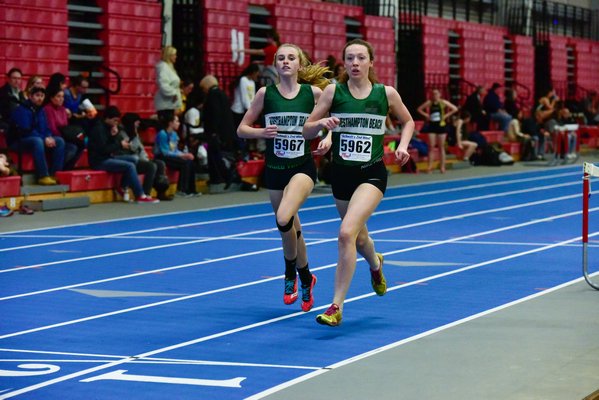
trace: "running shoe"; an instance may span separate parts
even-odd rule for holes
[[[0,217],[9,217],[13,215],[14,211],[5,205],[1,207],[0,208]]]
[[[380,268],[376,271],[370,270],[371,276],[371,283],[374,291],[377,295],[382,296],[386,293],[387,289],[386,279],[383,274],[383,262],[384,256],[380,253],[375,253],[380,262]]]
[[[136,202],[139,204],[152,204],[159,203],[160,201],[160,200],[153,198],[149,196],[146,195],[138,198],[137,198]]]
[[[312,275],[312,280],[310,285],[301,285],[302,295],[302,302],[301,307],[304,312],[310,311],[313,306],[314,302],[314,298],[312,292],[313,288],[317,281],[316,275]]]
[[[342,315],[338,305],[333,303],[323,314],[319,314],[316,318],[316,320],[319,324],[331,326],[337,326],[341,323],[342,319]]]
[[[298,290],[297,277],[293,280],[289,280],[285,279],[284,302],[284,303],[288,305],[292,304],[297,300],[298,296]]]

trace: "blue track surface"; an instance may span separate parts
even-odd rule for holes
[[[186,399],[190,398],[237,399],[253,396],[308,374],[318,374],[346,360],[580,278],[581,167],[566,167],[521,173],[390,188],[368,225],[378,251],[385,254],[385,271],[390,290],[383,298],[372,294],[366,263],[360,260],[346,303],[343,324],[336,329],[315,324],[315,315],[328,307],[332,296],[337,250],[336,237],[339,221],[331,196],[310,197],[300,213],[312,271],[318,276],[314,310],[303,314],[298,303],[286,307],[282,301],[282,252],[270,205],[266,203],[37,230],[0,234],[0,398],[45,399]],[[599,230],[591,217],[590,234]]]

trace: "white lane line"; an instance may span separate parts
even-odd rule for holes
[[[280,279],[281,277],[277,276],[231,286],[227,287],[156,302],[124,309],[109,312],[57,323],[12,333],[0,335],[0,340],[3,339],[75,324],[140,310],[197,298],[209,295],[251,286]],[[463,239],[485,235],[518,228],[542,222],[537,220],[533,222],[523,223],[468,235],[457,238],[449,239],[435,243],[431,243],[383,253],[385,255],[391,255],[441,245]],[[535,249],[529,250],[512,255],[495,259],[490,261],[476,264],[449,271],[433,276],[433,279],[440,277],[490,264],[493,262],[506,260],[518,256],[534,253],[546,249],[557,247],[560,244],[553,244]],[[565,218],[582,213],[579,211],[559,215],[552,218]],[[311,269],[317,271],[328,268],[333,268],[336,264],[335,263],[324,266]],[[558,243],[570,243],[576,240],[572,239],[567,241]],[[416,282],[424,282],[430,278],[422,278],[424,279]],[[599,233],[588,235],[592,237],[599,234]],[[364,298],[364,296],[360,296],[355,299]],[[361,257],[358,261],[363,260]]]
[[[136,362],[161,362],[178,364],[207,365],[238,366],[277,368],[310,369],[318,369],[323,367],[276,364],[243,363],[237,362],[228,362],[205,360],[172,358],[150,357],[144,357],[146,358],[136,360]],[[110,355],[87,353],[59,352],[55,351],[12,349],[0,348],[0,352],[5,352],[22,353],[40,355],[42,354],[47,355],[72,356],[76,357],[121,359],[128,357],[123,355]],[[15,359],[15,361],[32,361],[29,359]],[[55,359],[48,359],[49,362]],[[93,362],[98,360],[89,360]],[[6,360],[0,360],[1,361],[8,361]],[[109,360],[109,362],[114,360]]]
[[[258,322],[237,328],[183,342],[143,353],[136,356],[128,357],[105,364],[73,373],[13,391],[1,396],[0,399],[8,398],[86,375],[127,363],[136,359],[143,358],[189,346],[263,326],[300,316],[307,315],[303,312],[298,312]],[[465,322],[510,306],[529,299],[534,298],[582,280],[584,278],[579,278],[556,287],[495,308],[460,320],[395,343],[395,347],[400,345]],[[390,288],[395,290],[425,282],[478,267],[474,266],[463,268],[458,271],[443,273]],[[556,244],[500,258],[498,260],[511,259],[557,247],[561,244],[569,243],[581,240],[580,236]],[[358,360],[359,356],[331,365],[331,368],[337,368],[341,365]],[[374,296],[375,292],[345,300],[350,302],[365,298]],[[302,378],[307,379],[327,371],[319,370],[308,374]],[[327,308],[328,305],[313,308],[311,313]],[[479,267],[493,263],[493,259],[476,265]],[[377,352],[381,351],[388,346],[380,348]],[[365,354],[376,354],[371,351]],[[598,232],[590,236],[599,235]],[[290,382],[296,383],[297,379]],[[281,388],[281,384],[275,388]]]
[[[267,217],[272,217],[272,212],[257,214],[252,214],[245,216],[234,217],[222,219],[161,227],[96,236],[86,236],[72,239],[18,246],[2,249],[0,247],[0,252],[4,252],[69,243],[93,240],[113,238],[122,236],[184,228],[194,227],[213,224],[218,224],[239,221],[256,218]],[[426,192],[408,194],[404,195],[390,196],[382,200],[388,201],[414,197],[421,197],[427,195],[433,195],[445,193],[462,191],[465,189],[476,189],[480,188],[511,184],[519,180],[506,182],[506,181],[475,185],[457,188],[443,189]],[[525,193],[529,191],[542,190],[549,188],[579,184],[579,182],[567,183],[536,188],[477,197],[462,200],[462,202],[495,197],[499,195],[507,195],[521,193]],[[302,213],[315,210],[319,210],[329,208],[335,208],[334,204],[306,207],[300,210]],[[523,182],[536,180],[532,178],[521,179]],[[574,175],[572,172],[568,174],[559,174],[565,176]]]
[[[312,372],[271,388],[264,391],[248,397],[244,400],[258,400],[272,394],[330,371],[353,363],[383,352],[418,340],[480,318],[514,306],[554,292],[583,281],[584,278],[578,278],[554,287],[493,308],[447,324],[395,342],[370,351],[336,363],[329,366],[323,369]]]
[[[31,292],[1,297],[1,301],[53,292],[61,290],[69,289],[136,277],[157,273],[198,266],[200,265],[235,259],[260,254],[264,254],[270,252],[281,251],[280,245],[279,247],[263,250],[206,260],[174,266],[103,279],[58,287]],[[485,210],[431,220],[390,228],[372,231],[369,233],[374,234],[405,229],[433,224],[484,214],[495,212],[501,212],[518,208],[534,206],[551,202],[578,197],[580,195],[572,195],[551,199],[547,199],[530,203],[522,203],[517,205],[488,210]],[[311,246],[336,241],[337,237],[318,241],[306,243],[307,246]],[[541,219],[521,224],[514,225],[518,227],[547,221],[545,219]],[[41,264],[36,266],[20,267],[21,269],[37,267],[56,264],[57,262]],[[464,237],[452,238],[451,242],[462,240],[472,236],[462,236]],[[565,216],[575,215],[582,212],[578,211],[571,214],[565,214]],[[593,212],[599,208],[593,208],[588,211]],[[304,227],[311,224],[318,224],[316,223],[303,224]],[[100,258],[100,256],[95,256],[92,258]],[[89,259],[92,257],[87,257],[83,259]],[[103,255],[104,258],[109,255]],[[442,243],[450,243],[446,241]]]
[[[92,225],[133,220],[148,219],[168,216],[199,213],[197,214],[207,213],[211,211],[233,208],[258,206],[263,205],[271,205],[267,200],[252,203],[236,204],[192,210],[176,211],[172,212],[151,214],[131,217],[108,219],[95,221],[61,225],[31,229],[12,231],[4,233],[0,232],[0,237],[6,234],[11,234],[25,232],[32,232]],[[579,172],[565,172],[557,174],[550,174],[553,172],[557,172],[561,170],[568,170],[572,168],[571,166],[561,166],[553,168],[549,174],[540,174],[548,170],[540,168],[528,171],[512,172],[485,175],[483,179],[498,178],[508,178],[514,176],[538,174],[528,178],[521,178],[504,181],[494,182],[476,185],[463,186],[453,189],[443,189],[449,191],[460,190],[463,188],[477,188],[491,186],[508,185],[514,183],[519,183],[579,175]],[[388,190],[402,189],[440,184],[454,183],[472,181],[482,179],[479,177],[468,177],[466,178],[448,179],[408,184],[409,185],[401,184],[389,187]],[[330,194],[318,194],[314,193],[311,197],[318,198],[330,196]],[[395,199],[402,196],[391,196],[387,199]],[[443,193],[443,191],[428,192],[431,193]],[[327,205],[326,207],[331,207],[334,205]],[[406,197],[413,196],[413,195],[405,195]],[[384,197],[382,201],[387,201]]]
[[[216,366],[239,367],[264,368],[283,369],[318,370],[323,367],[304,366],[277,364],[246,363],[230,362],[205,361],[201,360],[183,360],[179,361],[169,360],[161,360],[146,358],[130,361],[129,364],[145,364],[168,365],[181,365],[204,366]],[[115,360],[109,359],[97,359],[93,360],[89,359],[32,359],[24,358],[22,359],[0,359],[0,363],[4,362],[19,363],[90,363],[94,364],[103,363],[108,363]]]
[[[0,270],[0,274],[5,273],[46,266],[107,257],[172,247],[189,245],[227,238],[246,236],[261,233],[276,231],[276,228],[265,229],[206,239],[159,245],[129,250],[75,258],[12,268]],[[524,193],[552,188],[556,188],[574,185],[571,183],[560,184],[542,187],[481,196],[469,198],[405,207],[401,207],[388,210],[374,212],[372,215],[376,216],[408,211],[438,207],[498,197]],[[492,209],[487,212],[495,212],[494,210],[504,210],[520,208],[522,205],[539,204],[543,204],[548,201],[558,201],[561,199],[567,199],[581,197],[580,193],[539,201],[519,204],[515,206],[509,206],[502,208]],[[303,227],[318,225],[339,221],[338,217],[307,223],[302,223]],[[482,211],[473,213],[461,214],[461,219],[467,216],[483,214],[488,211]],[[459,219],[455,217],[451,219]]]

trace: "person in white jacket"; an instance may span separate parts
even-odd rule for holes
[[[234,93],[234,99],[231,107],[235,129],[238,127],[255,96],[256,92],[256,82],[258,79],[260,72],[260,68],[258,64],[252,63],[246,67],[233,83]],[[238,146],[245,158],[247,152],[245,139],[237,138]]]
[[[161,61],[156,64],[157,91],[154,98],[155,106],[159,120],[164,121],[171,119],[176,110],[180,109],[182,104],[180,85],[180,79],[176,71],[174,66],[177,56],[177,50],[171,46],[165,46],[162,51]]]

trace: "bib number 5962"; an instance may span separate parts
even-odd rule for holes
[[[339,153],[342,159],[347,160],[365,162],[370,160],[372,149],[372,137],[364,135],[356,135],[342,134],[340,138]]]

